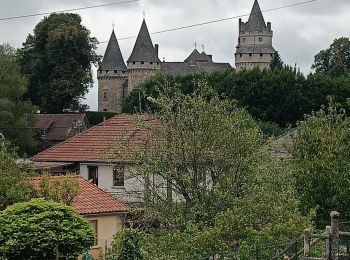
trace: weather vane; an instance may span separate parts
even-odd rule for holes
[[[112,27],[114,31],[115,26],[115,22],[113,20],[112,23]]]
[[[195,41],[194,45],[195,43],[195,49],[197,49],[197,42]]]
[[[203,43],[202,46],[203,52],[205,52],[205,47]]]
[[[146,14],[145,10],[144,12],[143,10],[143,18],[145,21]]]

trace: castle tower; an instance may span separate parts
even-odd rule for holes
[[[127,66],[129,78],[128,83],[128,94],[136,87],[143,82],[148,78],[155,74],[160,70],[161,66],[161,62],[158,57],[158,45],[153,46],[153,45],[146,23],[144,19],[135,44],[131,55],[127,62]]]
[[[126,65],[125,65],[117,39],[114,30],[113,30],[101,65],[99,69],[97,74],[98,80],[98,111],[121,112],[121,107],[123,102],[126,95],[128,74]]]
[[[235,59],[236,70],[238,71],[244,69],[252,69],[255,67],[259,67],[260,69],[269,68],[270,63],[272,59],[274,53],[276,52],[272,45],[273,32],[271,29],[271,23],[269,22],[266,24],[258,2],[258,0],[255,0],[248,22],[243,22],[239,18],[239,33],[238,44],[236,48]]]

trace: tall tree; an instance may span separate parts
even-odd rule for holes
[[[35,145],[34,139],[32,137],[32,132],[31,128],[34,122],[30,115],[35,111],[35,109],[30,102],[23,101],[23,98],[27,91],[27,80],[21,73],[21,69],[17,61],[16,50],[6,44],[4,45],[0,45],[0,133],[15,146],[19,147],[19,153],[29,152]]]
[[[349,129],[350,119],[345,115],[345,111],[332,102],[329,106],[307,117],[304,121],[300,123],[294,138],[293,160],[296,170],[296,185],[302,208],[306,210],[313,208],[317,209],[316,223],[322,228],[328,221],[330,212],[334,210],[338,211],[344,216],[349,217],[348,210],[350,206],[350,176],[349,164],[350,156],[350,134]]]
[[[145,144],[145,148],[135,154],[139,173],[143,174],[147,188],[145,194],[146,204],[144,214],[136,222],[141,224],[151,235],[145,239],[147,244],[143,251],[151,254],[150,259],[208,259],[218,254],[224,253],[226,247],[231,251],[243,241],[258,239],[265,235],[278,241],[294,237],[310,224],[308,217],[303,217],[298,210],[298,202],[295,197],[291,169],[273,158],[264,143],[264,139],[257,124],[245,110],[237,107],[227,100],[220,100],[219,96],[206,84],[205,80],[200,79],[194,92],[188,95],[182,93],[183,87],[165,88],[153,102],[158,106],[157,118],[159,123],[154,126],[145,123],[144,127],[150,127],[150,141]]]
[[[317,72],[326,74],[331,76],[336,77],[342,76],[348,74],[350,71],[350,39],[346,37],[341,37],[343,38],[335,39],[328,49],[320,51],[315,57],[315,61],[312,67]]]
[[[282,69],[284,64],[278,52],[276,51],[273,55],[273,57],[270,64],[270,69]]]
[[[23,72],[29,76],[29,89],[28,96],[33,103],[39,107],[42,112],[53,113],[60,113],[66,110],[76,110],[79,105],[80,99],[84,97],[93,82],[91,68],[92,64],[96,64],[100,57],[95,53],[97,42],[96,38],[90,37],[90,31],[81,24],[81,19],[78,14],[64,13],[56,14],[56,13],[44,18],[35,28],[33,35],[28,35],[27,39],[20,51],[20,59]]]

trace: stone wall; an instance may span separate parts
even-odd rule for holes
[[[147,63],[135,62],[135,64],[133,63],[128,63],[128,76],[129,74],[128,80],[128,84],[127,95],[136,87],[152,76],[156,74],[160,69],[160,63]]]
[[[120,113],[121,111],[122,104],[124,100],[125,96],[125,89],[127,88],[127,84],[128,74],[124,73],[118,71],[117,73],[104,71],[102,72],[98,72],[98,111],[102,111],[115,112]],[[106,96],[104,92],[107,92],[107,99],[105,99]]]

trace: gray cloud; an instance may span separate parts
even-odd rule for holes
[[[112,29],[112,21],[116,24],[116,33],[118,38],[137,35],[142,21],[142,12],[146,11],[146,18],[149,29],[152,32],[228,17],[250,13],[253,0],[142,0],[140,2],[81,11],[79,13],[82,17],[84,25],[101,41],[108,40]],[[296,63],[307,74],[310,70],[314,55],[322,49],[327,48],[335,38],[349,35],[348,25],[350,24],[350,0],[319,0],[310,4],[264,13],[265,21],[271,21],[274,32],[274,46],[280,53],[285,62],[292,65]],[[204,43],[206,52],[213,54],[214,61],[234,63],[234,53],[237,42],[238,32],[238,20],[234,19],[229,21],[181,30],[152,36],[153,42],[160,44],[160,58],[169,61],[175,61],[184,60],[194,48],[194,42],[198,43],[198,49]],[[114,0],[57,0],[53,1],[31,0],[13,0],[1,5],[0,17],[5,17],[64,9],[115,2]],[[0,43],[8,42],[14,46],[19,47],[42,17],[33,17],[18,20],[0,21]],[[262,10],[292,4],[303,0],[260,0]],[[120,41],[121,48],[125,60],[130,56],[135,39]],[[93,110],[97,108],[97,88],[96,84],[87,97],[87,102]],[[99,44],[98,54],[103,54],[107,44]]]

